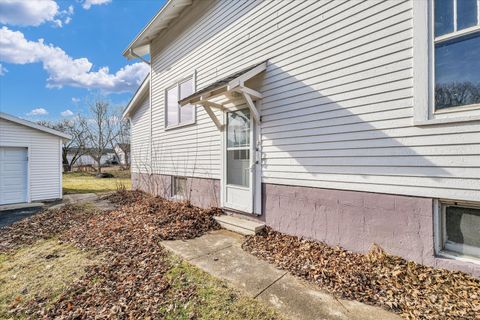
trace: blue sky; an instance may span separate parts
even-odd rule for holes
[[[142,28],[155,14],[163,4],[163,0],[0,0],[0,111],[31,120],[53,120],[86,110],[86,101],[97,95],[103,96],[115,106],[126,104],[148,70],[148,66],[138,61],[128,61],[122,56],[122,52]]]

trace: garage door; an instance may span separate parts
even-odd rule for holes
[[[27,202],[27,193],[28,157],[27,148],[7,147],[0,147],[0,204],[6,204]]]

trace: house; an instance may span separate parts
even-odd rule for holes
[[[93,157],[89,154],[89,150],[83,151],[79,157],[77,154],[77,150],[73,149],[67,153],[67,158],[70,163],[74,157],[78,157],[72,167],[75,168],[81,166],[89,166],[96,167],[97,163]],[[113,149],[105,149],[100,161],[102,165],[118,164],[118,161]]]
[[[151,66],[151,71],[130,102],[123,115],[131,121],[133,187],[164,196],[187,199],[202,207],[219,206],[231,213],[262,221],[276,230],[341,246],[353,251],[367,252],[374,242],[388,252],[423,264],[465,271],[480,276],[480,51],[479,6],[476,1],[227,1],[169,0],[129,45],[123,54],[130,59],[140,58]]]
[[[118,156],[118,163],[123,166],[129,166],[131,159],[130,148],[130,144],[126,143],[117,143],[114,147],[114,152],[116,156],[117,158]]]
[[[71,139],[70,135],[0,112],[0,205],[56,199],[62,198],[62,143],[64,139]]]

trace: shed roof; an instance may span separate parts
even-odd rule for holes
[[[196,103],[195,98],[199,98],[203,95],[209,93],[218,91],[218,94],[221,94],[229,90],[228,86],[232,86],[232,82],[244,81],[248,80],[256,75],[261,72],[265,70],[267,61],[263,61],[259,63],[251,66],[250,66],[228,76],[216,81],[186,97],[178,101],[180,105],[184,105],[188,103]],[[225,90],[218,90],[223,88]]]
[[[52,129],[35,123],[27,120],[21,119],[17,117],[1,112],[0,113],[0,118],[28,127],[44,132],[61,137],[65,139],[72,139],[71,135]]]

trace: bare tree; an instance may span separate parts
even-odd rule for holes
[[[90,113],[90,118],[84,122],[84,126],[86,134],[87,153],[92,157],[97,164],[97,169],[98,173],[101,173],[102,164],[101,160],[106,151],[116,137],[116,133],[114,131],[115,121],[119,121],[109,110],[109,103],[100,99],[96,99],[90,103],[89,109]]]
[[[66,119],[61,120],[57,122],[43,121],[39,121],[38,124],[49,127],[55,130],[69,134],[72,138],[70,140],[66,139],[63,140],[62,157],[63,162],[64,170],[69,172],[75,164],[80,157],[85,154],[85,124],[84,126],[85,119],[81,115],[77,115],[76,117],[70,120]]]
[[[119,162],[120,166],[124,169],[130,168],[130,124],[128,120],[122,120],[122,108],[118,108],[115,115],[116,119],[113,123],[113,132],[114,130],[113,138],[111,142],[111,146]],[[124,163],[122,163],[122,159],[124,156]],[[120,151],[119,153],[118,148]]]

